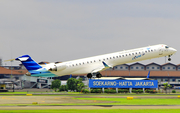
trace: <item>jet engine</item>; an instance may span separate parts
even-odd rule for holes
[[[57,66],[55,65],[48,70],[50,71],[57,71]]]
[[[24,75],[29,76],[31,76],[31,74],[32,73],[28,72]]]

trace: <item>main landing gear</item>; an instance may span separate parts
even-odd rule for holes
[[[101,78],[102,77],[101,73],[97,72],[98,73],[95,73],[91,74],[93,73],[88,73],[87,76],[88,78],[92,78],[94,76],[97,78]]]

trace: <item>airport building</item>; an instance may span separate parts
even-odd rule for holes
[[[124,64],[116,66],[114,68],[103,71],[101,73],[103,77],[116,77],[135,78],[145,78],[148,74],[149,70],[150,72],[150,79],[158,80],[158,82],[159,86],[166,82],[167,82],[177,88],[180,86],[180,64],[176,65],[171,63],[167,63],[162,65],[155,63],[154,62],[149,64],[143,64],[136,62],[138,63],[128,64]],[[27,71],[23,65],[19,65],[21,66],[1,66],[0,69],[0,84],[9,83],[9,84],[5,84],[8,86],[6,87],[11,87],[10,82],[12,79],[13,78],[15,84],[15,88],[46,88],[50,86],[51,84],[52,79],[49,78],[35,77],[26,76],[25,73],[27,73]],[[67,79],[71,76],[70,75],[64,75],[66,76],[57,77],[53,77],[53,79],[59,79],[63,82],[61,82],[63,85],[66,84]],[[82,79],[87,80],[86,75],[72,75],[73,78],[79,77],[84,78]]]
[[[176,65],[171,63],[167,63],[162,65],[160,65],[156,63],[151,63],[146,65],[139,63],[135,63],[130,65],[125,64],[116,66],[112,69],[108,69],[108,70],[102,72],[102,75],[105,76],[109,77],[110,76],[118,77],[135,78],[145,78],[150,70],[150,78],[153,79],[158,80],[159,84],[161,84],[165,82],[171,82],[173,84],[180,84],[180,65]]]

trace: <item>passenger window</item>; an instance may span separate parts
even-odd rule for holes
[[[115,57],[118,58],[118,56]]]
[[[128,55],[131,56],[131,54]]]
[[[121,56],[124,57],[124,55]]]
[[[108,61],[108,58],[107,59]]]
[[[150,50],[147,51],[150,52]]]
[[[127,53],[126,56],[128,56]]]
[[[134,53],[131,54],[134,55]]]
[[[121,57],[121,55],[118,56]]]

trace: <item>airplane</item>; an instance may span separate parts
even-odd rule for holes
[[[25,74],[28,76],[41,77],[54,77],[68,75],[74,75],[87,74],[87,77],[90,78],[95,77],[99,78],[103,76],[99,73],[109,68],[112,68],[117,65],[121,65],[122,64],[135,62],[144,60],[168,56],[168,59],[170,62],[171,58],[170,58],[175,52],[176,54],[177,50],[164,44],[159,44],[157,45],[150,46],[134,49],[121,51],[113,53],[106,54],[97,56],[80,59],[69,61],[62,62],[58,62],[46,64],[41,65],[35,62],[29,55],[25,55],[18,57],[13,60],[21,61],[28,71],[29,72]]]

